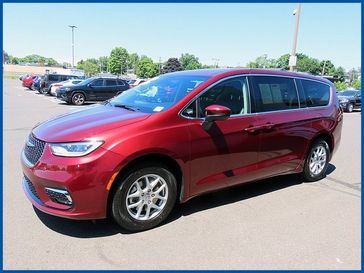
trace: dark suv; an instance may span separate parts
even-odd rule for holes
[[[351,112],[355,109],[360,109],[361,107],[361,91],[355,90],[345,90],[338,93],[338,97],[339,99],[340,105],[344,111],[349,112]]]
[[[85,80],[78,84],[71,86],[67,86],[59,88],[57,92],[57,97],[69,103],[77,105],[81,105],[87,101],[104,101],[109,99],[121,93],[129,88],[129,84],[125,80],[121,79],[113,78],[105,78],[94,77]]]
[[[73,75],[55,74],[45,74],[42,79],[40,83],[40,87],[38,90],[39,92],[43,94],[47,94],[50,92],[51,84],[54,83],[64,81],[71,79],[77,79],[80,77]]]

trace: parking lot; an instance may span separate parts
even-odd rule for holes
[[[3,90],[4,140],[3,211],[3,259],[4,269],[278,269],[361,269],[361,112],[345,113],[341,144],[330,165],[325,179],[315,183],[303,183],[298,175],[278,177],[202,196],[176,207],[167,223],[149,231],[131,234],[124,231],[111,221],[106,220],[92,221],[76,221],[50,216],[34,209],[23,193],[21,181],[20,153],[25,139],[34,125],[60,113],[87,107],[66,105],[53,97],[45,96],[22,87],[20,80],[4,80]]]

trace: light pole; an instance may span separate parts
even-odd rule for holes
[[[294,10],[293,14],[295,17],[295,30],[294,34],[293,45],[291,53],[289,60],[290,71],[294,71],[296,69],[297,63],[296,49],[297,45],[297,41],[299,26],[299,22],[301,10],[301,3],[297,4],[297,8]]]
[[[72,68],[74,68],[74,28],[77,28],[77,26],[73,25],[69,25],[69,26],[72,30]]]
[[[218,64],[219,60],[218,58],[212,58],[213,61],[215,61],[215,67],[218,68]]]

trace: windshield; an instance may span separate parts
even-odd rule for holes
[[[134,108],[147,113],[154,113],[163,111],[173,106],[174,105],[199,85],[208,79],[210,77],[202,76],[180,75],[165,75],[154,78],[122,93],[110,101],[110,104],[114,106],[126,106]]]
[[[343,91],[338,94],[341,96],[354,96],[360,93],[357,92],[359,91],[352,91],[346,90],[348,91]]]

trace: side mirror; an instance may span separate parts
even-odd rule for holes
[[[229,118],[231,114],[231,109],[230,109],[227,107],[219,105],[211,105],[205,108],[205,119],[202,125],[205,130],[209,130],[211,127],[213,122],[216,121],[221,120],[225,120]]]

